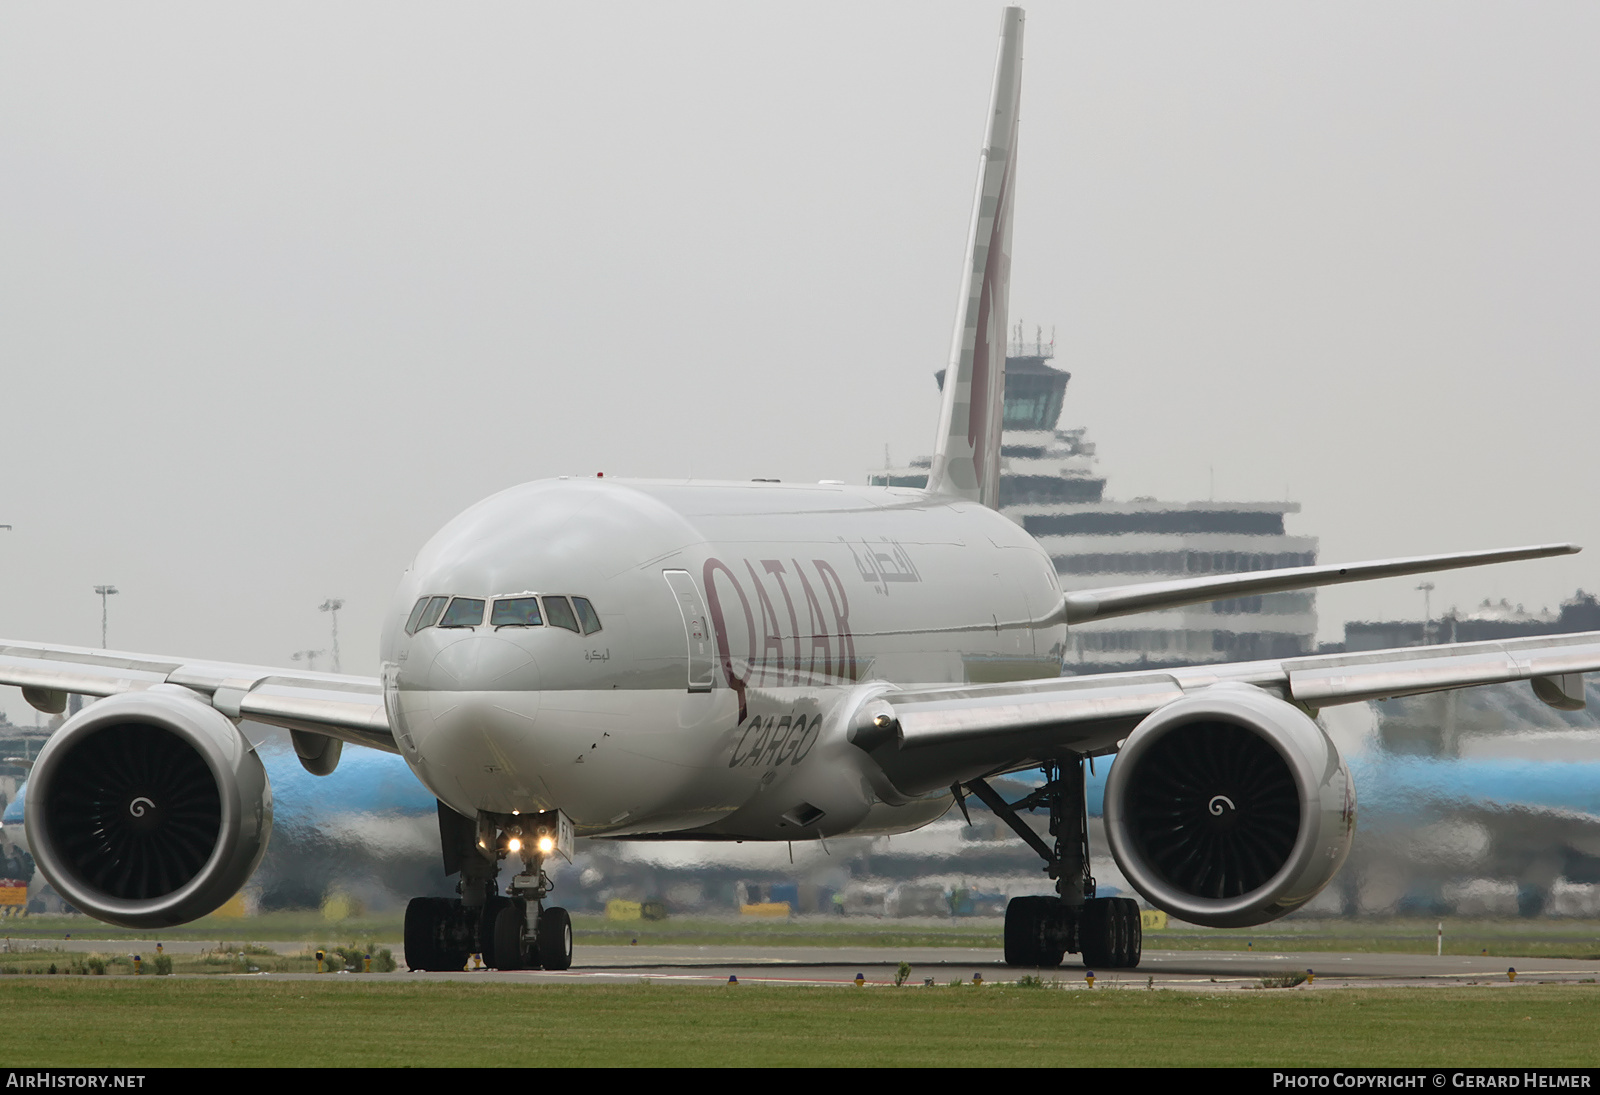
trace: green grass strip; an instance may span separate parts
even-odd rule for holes
[[[223,978],[7,978],[0,982],[0,1059],[10,1066],[469,1066],[590,1065],[1109,1066],[1594,1066],[1600,1063],[1600,985],[1510,985],[1494,987],[1373,990],[1267,990],[1209,995],[1128,987],[1090,990],[1014,986],[827,988],[528,985],[445,982],[270,981]]]

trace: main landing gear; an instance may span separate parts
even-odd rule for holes
[[[564,908],[543,906],[553,886],[543,868],[549,855],[570,850],[570,824],[557,812],[508,816],[481,814],[475,822],[439,803],[439,819],[446,874],[461,873],[457,899],[416,897],[408,904],[405,919],[405,952],[407,964],[413,970],[460,971],[474,952],[480,954],[486,967],[505,970],[526,969],[565,970],[572,964],[573,940],[570,916]],[[499,861],[509,855],[519,855],[524,868],[512,881],[507,895],[497,893]]]
[[[1005,963],[1015,966],[1058,967],[1067,952],[1081,953],[1085,967],[1106,969],[1135,968],[1142,953],[1142,925],[1136,900],[1096,897],[1096,882],[1089,872],[1088,832],[1083,759],[1075,756],[1067,762],[1051,761],[1044,766],[1045,784],[1017,803],[1008,803],[980,778],[966,783],[965,788],[986,804],[1046,861],[1046,870],[1056,884],[1057,896],[1014,897],[1007,905],[1004,933]],[[1053,848],[1020,818],[1020,812],[1044,806],[1049,810],[1049,834],[1055,839]],[[953,789],[960,803],[963,793],[960,785]]]

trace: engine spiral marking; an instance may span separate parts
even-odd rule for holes
[[[140,806],[141,802],[147,809],[155,809],[155,803],[151,800],[143,796],[139,796],[133,800],[129,805],[129,811],[132,816],[137,817],[142,817],[146,814],[146,809]]]
[[[1228,809],[1237,812],[1237,807],[1231,799],[1224,795],[1216,795],[1209,801],[1209,812],[1214,816],[1222,816],[1223,812],[1224,803]]]

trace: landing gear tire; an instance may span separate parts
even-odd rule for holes
[[[572,963],[573,939],[570,917],[566,910],[559,907],[545,908],[539,916],[535,949],[542,969],[559,971],[569,969]]]
[[[407,966],[414,971],[458,971],[463,969],[471,952],[471,942],[459,901],[443,898],[415,898],[408,903],[405,917],[404,947]]]
[[[494,968],[505,970],[525,969],[527,965],[523,934],[526,918],[525,906],[520,902],[504,898],[504,904],[497,913],[490,933],[495,959]]]
[[[1132,899],[1122,899],[1126,905],[1127,929],[1124,955],[1126,968],[1137,968],[1142,957],[1142,915],[1137,902]]]
[[[1055,967],[1061,965],[1066,949],[1069,912],[1059,899],[1044,896],[1014,898],[1007,904],[1004,932],[1004,957],[1008,966]]]
[[[477,923],[477,933],[478,951],[485,966],[494,969],[504,968],[499,961],[500,955],[495,933],[495,926],[500,912],[511,905],[511,899],[502,895],[490,895],[482,907]]]
[[[1120,969],[1137,967],[1142,955],[1142,926],[1137,901],[1125,898],[1095,898],[1085,902],[1081,926],[1083,963],[1088,968]]]

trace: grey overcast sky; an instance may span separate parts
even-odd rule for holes
[[[113,647],[287,665],[294,650],[328,646],[322,599],[340,595],[345,669],[375,673],[377,635],[396,577],[435,528],[483,495],[522,480],[563,473],[860,480],[867,468],[929,451],[951,320],[1001,9],[994,3],[819,4],[0,4],[0,523],[0,635],[89,646],[99,642],[97,583],[114,582]],[[1088,425],[1115,497],[1205,498],[1213,469],[1218,499],[1298,499],[1291,530],[1320,537],[1324,561],[1569,539],[1592,545],[1585,556],[1437,577],[1436,606],[1502,596],[1536,607],[1600,584],[1600,523],[1588,477],[1598,389],[1600,5],[1447,2],[1031,4],[1027,29],[1012,316],[1058,331],[1058,361],[1075,373],[1062,425]],[[1413,580],[1320,594],[1324,638],[1348,617],[1420,613]]]

